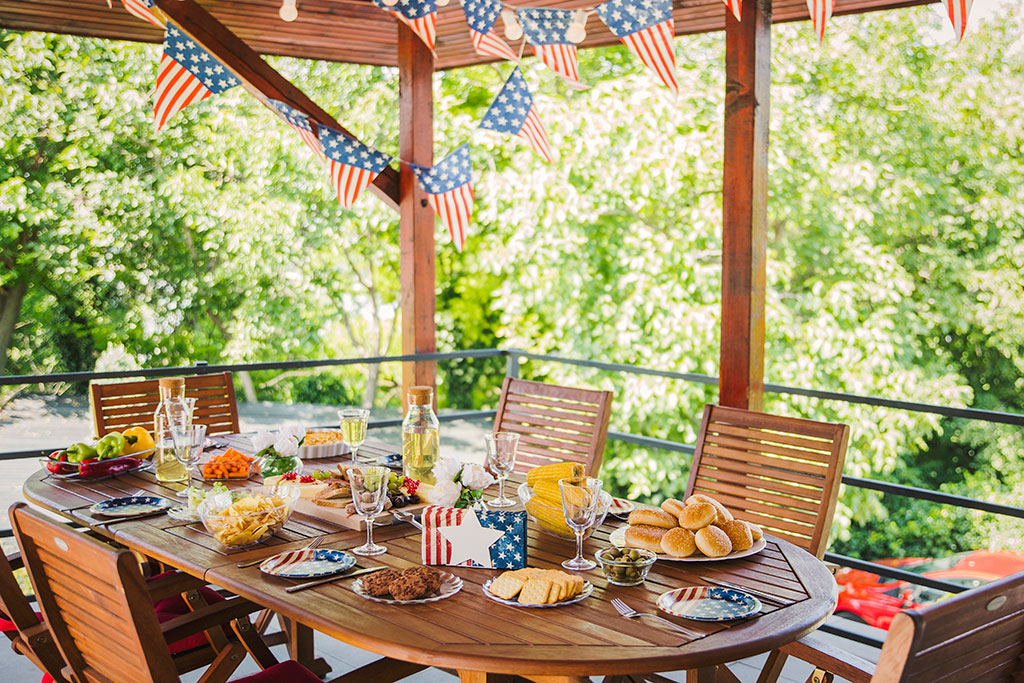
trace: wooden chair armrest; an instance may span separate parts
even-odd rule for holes
[[[174,643],[196,633],[206,631],[263,609],[263,607],[242,598],[236,598],[227,601],[206,605],[199,609],[162,623],[161,628],[165,639],[168,644]]]
[[[778,648],[784,653],[802,660],[855,683],[869,683],[876,667],[875,663],[851,652],[840,648],[836,644],[817,633],[812,633],[799,640]]]
[[[179,595],[187,591],[197,589],[205,585],[203,580],[181,572],[175,572],[166,576],[145,582],[152,603],[175,595]]]
[[[824,561],[822,562],[829,571],[834,575],[842,568],[841,565],[836,564],[831,562]]]

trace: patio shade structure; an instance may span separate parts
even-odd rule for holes
[[[399,157],[428,168],[433,162],[433,72],[496,61],[475,51],[459,2],[438,8],[436,58],[410,29],[366,0],[300,0],[298,20],[288,23],[278,17],[279,0],[157,0],[157,7],[233,71],[246,88],[260,99],[275,98],[307,113],[312,120],[345,132],[345,128],[263,61],[259,55],[278,55],[399,68]],[[726,31],[726,79],[724,137],[721,355],[719,373],[719,403],[727,406],[759,410],[762,404],[765,329],[766,229],[771,23],[809,20],[807,0],[745,0],[738,22],[721,0],[673,0],[675,35]],[[434,215],[408,163],[402,162],[398,171],[388,167],[369,188],[400,215],[402,335],[403,354],[436,351],[436,309]],[[163,31],[128,14],[118,1],[110,9],[104,0],[0,0],[0,28],[39,31],[155,43],[163,42]],[[927,4],[936,0],[836,0],[833,14],[840,15]],[[403,387],[435,384],[436,370],[433,362],[409,362],[403,368]],[[599,21],[591,21],[583,49],[620,43]],[[596,0],[523,0],[511,3],[517,7],[541,6],[568,9],[594,6]]]

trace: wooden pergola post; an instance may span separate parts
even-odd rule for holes
[[[399,178],[400,245],[401,308],[402,322],[402,354],[436,352],[435,315],[436,310],[434,215],[409,165],[401,162]],[[402,159],[429,167],[433,162],[433,103],[432,82],[434,67],[433,54],[405,24],[398,23],[399,109],[399,152]],[[403,409],[408,388],[417,385],[436,386],[436,362],[405,362],[403,366]]]
[[[722,289],[721,346],[719,376],[719,400],[722,405],[755,410],[762,409],[764,374],[766,258],[770,58],[771,0],[749,0],[742,6],[743,20],[739,22],[726,10],[726,79],[724,137]]]

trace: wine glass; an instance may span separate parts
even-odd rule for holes
[[[170,425],[171,437],[173,441],[175,458],[185,467],[187,475],[187,487],[182,491],[176,493],[177,497],[187,498],[192,487],[192,473],[193,467],[201,458],[205,445],[207,425],[195,424],[183,425],[177,422],[172,421]]]
[[[499,496],[490,502],[488,506],[500,508],[515,505],[516,501],[505,497],[504,490],[505,481],[514,468],[520,435],[512,432],[497,432],[497,433],[485,435],[488,463],[497,476],[499,484]]]
[[[370,556],[377,555],[387,552],[386,547],[375,544],[372,539],[373,518],[382,512],[386,498],[387,486],[390,471],[386,467],[378,466],[368,466],[364,467],[353,467],[348,470],[348,476],[356,512],[363,516],[366,525],[367,539],[365,544],[350,551],[361,556]]]
[[[338,411],[339,419],[344,442],[352,448],[352,464],[358,463],[357,454],[358,447],[365,441],[368,418],[371,410],[359,408],[347,408]]]
[[[582,550],[584,533],[594,522],[602,491],[602,481],[591,477],[571,477],[559,480],[564,518],[567,524],[575,533],[577,542],[577,552],[574,558],[562,562],[562,566],[568,569],[579,571],[592,569],[597,565],[584,557]]]

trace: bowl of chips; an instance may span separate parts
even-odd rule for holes
[[[258,486],[232,490],[207,496],[198,508],[200,518],[207,530],[219,543],[228,548],[240,548],[249,546],[269,538],[287,522],[300,496],[299,486],[286,484],[275,487]]]

